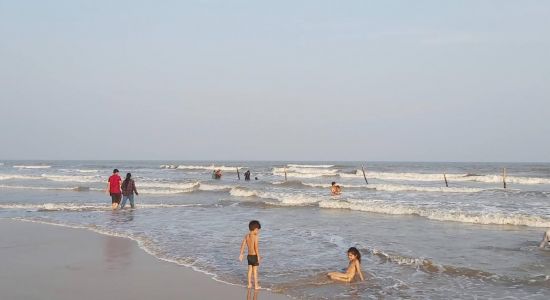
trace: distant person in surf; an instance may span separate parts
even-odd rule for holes
[[[336,182],[332,182],[331,185],[331,194],[334,195],[340,195],[341,193],[341,189],[340,185],[337,185]]]
[[[357,248],[351,246],[347,252],[349,263],[348,267],[345,273],[339,272],[331,272],[327,274],[332,280],[340,281],[345,282],[350,282],[354,279],[357,274],[362,282],[364,279],[361,269],[361,255]]]
[[[221,179],[222,175],[222,173],[221,169],[217,169],[215,172],[215,179]]]
[[[139,195],[137,190],[135,184],[134,180],[131,177],[131,173],[127,173],[126,178],[122,183],[122,193],[123,197],[122,202],[119,209],[123,209],[125,207],[127,200],[128,202],[129,199],[131,208],[135,208],[134,195]]]
[[[254,279],[254,286],[256,290],[261,288],[258,282],[258,268],[260,264],[261,259],[258,246],[259,240],[259,232],[261,228],[260,222],[256,220],[249,221],[249,233],[245,235],[241,244],[239,259],[242,263],[244,256],[245,245],[248,250],[247,260],[248,262],[248,289],[252,288],[252,276]]]
[[[122,181],[119,175],[118,176],[119,170],[114,168],[113,173],[110,177],[109,176],[107,187],[107,193],[110,194],[112,201],[112,208],[113,210],[117,209],[122,197],[121,184]]]
[[[248,170],[244,173],[245,179],[245,181],[250,181],[251,174],[250,170]]]
[[[541,249],[547,247],[545,246],[550,246],[550,229],[549,229],[544,233],[543,238],[539,246]]]

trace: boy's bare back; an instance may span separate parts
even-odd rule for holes
[[[248,255],[257,255],[258,243],[258,236],[255,234],[249,233],[245,235],[244,239],[246,242],[247,247],[248,251]]]

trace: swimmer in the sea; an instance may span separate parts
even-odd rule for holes
[[[331,272],[327,274],[332,280],[340,281],[345,282],[350,282],[354,279],[357,274],[362,282],[364,279],[361,269],[361,255],[357,248],[352,247],[347,251],[349,262],[348,268],[345,273],[339,272]]]
[[[340,195],[341,193],[341,188],[340,186],[335,183],[337,182],[332,182],[331,185],[331,194],[334,195]]]

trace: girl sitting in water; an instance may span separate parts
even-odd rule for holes
[[[357,248],[352,247],[347,250],[349,262],[350,260],[346,273],[336,272],[331,272],[327,274],[331,279],[344,282],[351,282],[354,278],[356,274],[358,274],[362,282],[364,279],[363,275],[361,271],[361,255]]]

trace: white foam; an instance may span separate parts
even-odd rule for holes
[[[99,171],[100,170],[84,169],[78,169],[75,171],[82,173],[98,173]]]
[[[379,191],[386,191],[395,192],[404,191],[427,192],[431,192],[452,193],[475,193],[483,191],[483,189],[477,188],[455,187],[429,187],[406,185],[380,184],[370,184],[367,188],[373,188]]]
[[[366,185],[338,184],[343,188],[362,188],[375,189],[379,191],[399,192],[402,191],[425,192],[457,193],[474,193],[483,191],[484,189],[477,188],[457,187],[434,187],[416,186],[408,185],[386,184],[372,184]],[[312,187],[326,188],[330,188],[332,184],[326,183],[311,183],[303,182],[302,184]]]
[[[336,175],[338,170],[333,169],[311,168],[302,168],[296,167],[284,168],[280,168],[277,167],[273,168],[273,174],[280,175],[284,175],[285,169],[287,173],[288,174],[308,174],[313,175],[330,176],[334,176]]]
[[[0,204],[0,209],[14,209],[33,210],[56,211],[78,211],[91,210],[108,211],[112,210],[111,205],[107,203],[106,204],[100,203],[89,203],[85,204],[81,203],[43,203],[41,204]],[[137,208],[145,208],[149,209],[160,208],[191,207],[200,206],[200,204],[176,204],[154,203],[139,203],[139,201],[136,205]]]
[[[38,177],[34,176],[30,176],[11,174],[0,174],[0,180],[10,180],[14,179],[23,180],[32,180],[41,179]]]
[[[297,164],[290,164],[286,165],[289,167],[304,168],[330,168],[335,166],[333,165],[315,165]]]
[[[42,177],[49,180],[59,182],[75,182],[90,183],[94,183],[106,181],[97,176],[82,176],[62,175],[42,174],[41,177]]]
[[[41,204],[0,204],[0,209],[13,209],[36,210],[65,211],[71,211],[94,210],[104,210],[111,209],[110,205],[104,204],[87,204],[65,203],[45,203]]]
[[[199,187],[200,183],[199,181],[191,182],[180,183],[174,182],[154,182],[140,181],[136,181],[135,183],[137,188],[143,187],[148,188],[163,188],[168,189],[187,190],[191,190]]]
[[[205,191],[218,191],[229,190],[233,188],[233,186],[227,185],[213,185],[204,183],[200,183],[199,189]]]
[[[276,202],[272,201],[267,201],[265,202],[272,205],[283,206],[305,206],[317,203],[322,200],[321,198],[307,195],[300,194],[282,193],[263,193],[260,197],[268,199],[273,199],[277,200]]]
[[[320,201],[319,206],[323,208],[336,208],[395,215],[415,215],[434,220],[459,222],[489,225],[489,224],[500,225],[511,225],[537,227],[550,227],[550,219],[534,216],[515,214],[466,212],[457,210],[449,211],[405,204],[390,203],[383,200],[355,200],[351,199],[346,201]]]
[[[50,187],[30,186],[20,186],[4,185],[0,185],[0,188],[11,189],[16,189],[35,190],[75,190],[79,188],[77,187]]]
[[[140,189],[137,191],[141,194],[148,194],[153,195],[155,194],[160,195],[164,195],[179,194],[188,192],[190,191],[181,190],[161,189],[155,189],[149,188],[147,189]]]
[[[196,182],[179,183],[171,182],[136,182],[136,187],[139,193],[148,194],[172,194],[187,193],[192,192],[198,189],[200,185],[198,181]]]
[[[252,197],[257,196],[259,197],[260,192],[254,190],[250,190],[243,188],[237,187],[230,189],[230,193],[232,196],[241,197]]]
[[[328,183],[314,183],[302,182],[302,184],[307,185],[305,186],[324,188],[330,188],[332,184]],[[361,185],[345,184],[341,184],[339,183],[337,184],[343,188],[366,188],[370,186],[368,186],[363,184]]]
[[[407,172],[403,173],[397,172],[396,173],[390,172],[367,172],[366,174],[367,178],[386,180],[415,181],[428,181],[426,182],[438,181],[443,182],[444,178],[443,174],[425,173],[415,173]],[[466,174],[449,173],[451,174],[446,174],[447,179],[451,182],[455,181],[462,182],[470,181],[477,182],[500,184],[502,183],[502,176],[493,174],[474,176]],[[527,185],[550,184],[550,178],[527,177],[513,176],[507,176],[506,179],[507,183],[514,184]],[[362,170],[356,170],[355,174],[340,173],[339,176],[345,178],[362,178],[363,176]]]
[[[209,165],[211,166],[191,165],[161,165],[160,168],[169,169],[191,170],[207,170],[211,171],[216,170],[220,170],[228,172],[236,172],[237,168],[242,169],[244,168],[242,167],[237,167],[221,166]]]
[[[47,165],[15,165],[12,167],[22,169],[42,169],[51,168],[51,166]]]

